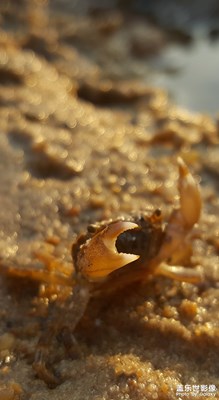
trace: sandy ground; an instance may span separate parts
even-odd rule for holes
[[[215,384],[219,389],[219,318],[218,314],[219,300],[219,213],[218,184],[219,168],[218,147],[219,139],[217,122],[204,115],[194,115],[169,103],[167,96],[162,90],[149,87],[142,83],[143,68],[150,53],[164,47],[167,39],[161,31],[144,23],[140,17],[132,19],[116,11],[102,15],[74,16],[48,11],[46,3],[35,2],[35,8],[24,2],[16,6],[13,2],[1,7],[2,19],[0,35],[0,260],[2,272],[0,290],[0,399],[9,400],[68,400],[129,400],[169,400],[184,398],[176,394],[180,384],[197,394],[198,399],[219,398],[218,392],[212,392]],[[132,286],[108,299],[93,300],[76,330],[77,351],[74,357],[69,357],[62,343],[54,339],[50,350],[49,361],[64,383],[52,389],[37,377],[32,367],[37,343],[47,317],[47,297],[41,293],[45,290],[55,293],[54,285],[44,286],[33,277],[35,272],[45,270],[45,266],[33,255],[43,247],[52,252],[58,263],[65,263],[71,272],[71,244],[89,224],[136,210],[151,210],[161,207],[165,220],[178,202],[176,156],[181,155],[200,181],[203,204],[201,219],[191,238],[193,254],[187,266],[203,265],[206,281],[200,285],[176,282],[163,278],[151,277],[149,282]],[[23,278],[16,277],[12,270],[23,271]],[[145,42],[142,38],[147,33],[149,40]]]

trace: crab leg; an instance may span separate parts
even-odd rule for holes
[[[59,307],[54,307],[54,303],[50,304],[50,312],[45,329],[42,334],[37,345],[37,350],[35,356],[35,360],[33,364],[33,368],[39,378],[45,381],[49,387],[53,388],[62,383],[62,379],[56,375],[55,371],[54,371],[45,364],[49,357],[49,353],[53,344],[53,340],[59,332],[64,335],[63,339],[67,338],[66,346],[69,353],[73,350],[74,352],[75,340],[71,333],[72,333],[85,312],[88,303],[90,298],[90,291],[89,286],[83,286],[80,284],[75,286],[72,295],[65,300],[63,304],[59,303]],[[69,330],[69,321],[71,320],[70,331]]]
[[[174,266],[163,263],[161,263],[157,268],[155,272],[156,274],[165,276],[169,278],[181,281],[190,283],[194,283],[194,284],[202,282],[204,278],[203,272],[201,267],[191,268],[189,268],[181,266]]]

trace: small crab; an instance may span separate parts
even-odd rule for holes
[[[150,276],[155,274],[164,275],[171,278],[192,283],[197,283],[203,280],[202,267],[190,268],[178,265],[191,248],[188,236],[194,225],[198,222],[201,211],[201,199],[199,187],[183,160],[178,158],[179,177],[178,186],[180,197],[180,207],[173,210],[167,222],[163,224],[161,210],[155,210],[150,216],[143,212],[128,218],[120,218],[88,227],[86,234],[81,235],[72,247],[72,255],[75,272],[72,294],[66,300],[62,308],[61,317],[58,321],[56,312],[52,311],[46,332],[42,335],[38,347],[34,368],[38,376],[51,385],[55,385],[59,383],[58,379],[55,375],[46,365],[45,361],[51,341],[51,337],[58,334],[61,326],[64,337],[69,344],[70,336],[66,329],[71,319],[71,334],[85,312],[89,300],[95,296],[103,296],[108,292],[112,292],[137,281],[145,281]]]
[[[192,283],[197,283],[203,281],[202,267],[190,268],[178,265],[185,255],[191,248],[188,238],[189,233],[199,219],[201,211],[201,199],[199,187],[183,160],[178,158],[179,177],[178,186],[180,197],[180,207],[173,210],[167,222],[163,224],[160,210],[156,210],[150,215],[143,213],[127,218],[119,218],[115,220],[89,226],[86,234],[81,235],[72,247],[72,255],[75,272],[75,279],[72,294],[66,301],[64,314],[62,312],[61,325],[64,332],[64,336],[69,345],[69,336],[66,329],[71,319],[71,332],[73,332],[84,313],[91,297],[102,295],[119,289],[133,282],[147,280],[149,276],[156,274],[163,275],[175,279]],[[50,327],[40,340],[34,367],[36,374],[50,384],[58,384],[57,377],[45,365],[45,355],[48,350],[51,335],[56,335],[60,329],[60,321]],[[50,320],[56,319],[56,313]]]
[[[110,221],[88,227],[87,233],[81,236],[72,247],[72,256],[77,275],[82,277],[90,283],[93,289],[109,280],[116,281],[116,286],[123,286],[129,282],[137,280],[143,280],[152,274],[157,274],[164,275],[182,281],[194,283],[198,282],[202,279],[200,269],[196,269],[173,265],[173,263],[178,262],[183,256],[188,248],[189,244],[187,237],[194,225],[199,219],[201,211],[201,198],[198,184],[189,171],[183,160],[179,157],[177,161],[179,169],[179,182],[178,186],[180,197],[180,207],[172,212],[169,219],[165,225],[162,221],[161,211],[157,209],[150,215],[143,213],[127,218],[119,218],[115,221]]]

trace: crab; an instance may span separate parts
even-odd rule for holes
[[[53,306],[46,329],[39,341],[34,364],[34,369],[38,376],[44,380],[49,386],[54,386],[60,383],[59,379],[51,369],[47,367],[46,361],[52,337],[56,336],[62,330],[62,338],[70,348],[73,340],[72,334],[83,316],[91,297],[105,296],[107,292],[113,292],[137,281],[143,282],[148,280],[150,276],[161,275],[184,282],[197,283],[203,281],[203,272],[200,266],[193,268],[180,265],[186,253],[190,252],[191,246],[190,232],[199,219],[201,211],[201,198],[199,186],[182,159],[178,157],[177,161],[179,172],[178,187],[180,198],[178,208],[174,208],[165,224],[162,220],[161,210],[157,209],[150,215],[144,212],[127,217],[123,217],[89,226],[86,233],[80,236],[72,247],[72,256],[75,273],[72,281],[72,291],[61,306],[60,316],[57,320],[57,313]],[[41,255],[41,259],[47,264],[52,261],[45,255]],[[69,334],[69,320],[71,330]]]
[[[173,210],[166,224],[162,222],[161,210],[157,209],[150,215],[143,213],[127,218],[118,218],[117,220],[89,226],[86,234],[82,235],[72,247],[72,256],[77,275],[86,280],[94,290],[101,285],[113,281],[113,288],[125,285],[130,282],[147,279],[149,275],[154,274],[164,275],[171,278],[192,283],[198,282],[203,279],[199,268],[195,269],[173,264],[182,258],[189,246],[188,235],[193,227],[199,221],[201,210],[201,198],[199,186],[182,159],[178,156],[179,179],[178,188],[180,196],[180,207]]]

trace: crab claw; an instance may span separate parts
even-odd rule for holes
[[[92,281],[106,277],[112,272],[138,259],[139,255],[119,253],[116,248],[116,241],[118,236],[125,231],[138,228],[138,225],[131,222],[119,221],[111,224],[96,234],[83,245],[78,257],[78,265],[79,269],[83,275]]]
[[[198,184],[191,174],[188,168],[182,159],[178,156],[179,177],[178,188],[180,196],[180,207],[173,210],[166,225],[164,238],[158,255],[151,262],[153,269],[158,268],[159,265],[167,260],[168,263],[177,259],[178,261],[183,260],[184,256],[187,257],[191,251],[190,243],[187,239],[188,234],[193,227],[194,224],[198,222],[200,216],[202,204],[200,190]],[[175,273],[175,266],[164,266],[156,270],[161,273],[173,277],[173,275],[178,279],[190,281],[198,280],[197,273],[191,274],[193,273],[183,270],[185,269],[178,270],[178,274]]]
[[[193,177],[190,172],[188,168],[182,159],[179,156],[177,160],[179,168],[179,183],[180,203],[180,207],[181,215],[183,219],[183,224],[189,231],[197,221],[198,222],[200,216],[202,203],[201,198],[200,192],[198,184]]]

